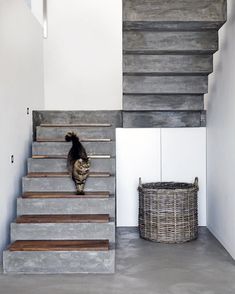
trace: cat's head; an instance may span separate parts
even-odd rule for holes
[[[68,132],[65,137],[65,140],[68,142],[73,141],[71,140],[75,139],[79,141],[79,138],[75,132]]]

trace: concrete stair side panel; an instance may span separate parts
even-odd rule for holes
[[[180,127],[204,127],[206,123],[205,118],[205,111],[171,111],[173,112],[167,111],[151,111],[147,112],[141,111],[134,111],[130,112],[126,111],[123,114],[123,121],[124,127],[131,128],[143,128],[162,127],[166,128],[171,127],[169,128]]]
[[[191,32],[187,31],[171,31],[167,32],[165,31],[125,31],[123,35],[123,47],[124,53],[133,54],[164,54],[166,55],[170,53],[177,54],[184,54],[185,52],[190,53],[199,54],[204,53],[202,54],[215,53],[218,49],[218,33],[215,29],[214,31],[195,31]]]
[[[143,74],[159,75],[170,74],[168,75],[196,74],[200,74],[205,75],[210,74],[213,70],[213,55],[145,55],[141,54],[139,55],[131,54],[127,54],[123,56],[123,69],[124,75],[145,75]]]
[[[140,0],[124,0],[123,3],[123,21],[142,22],[163,22],[167,23],[172,22],[181,22],[182,20],[185,22],[224,22],[226,19],[226,0],[199,0],[195,1],[189,0],[165,1],[159,0],[150,1]]]
[[[208,89],[208,80],[207,76],[158,76],[154,77],[150,76],[123,76],[123,92],[126,94],[150,94],[154,93],[159,94],[202,94],[207,93]]]
[[[178,95],[174,94],[168,95],[170,94],[140,94],[132,95],[134,94],[123,95],[123,106],[124,110],[135,111],[150,111],[154,110],[165,111],[176,111],[180,110],[187,111],[196,111],[204,109],[204,98],[202,94],[195,95],[185,94]]]

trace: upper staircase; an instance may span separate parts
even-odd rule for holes
[[[213,71],[213,55],[218,49],[218,30],[226,20],[226,0],[172,0],[168,1],[160,0],[123,0],[123,122],[124,127],[201,127],[206,125],[206,114],[204,110],[203,96],[208,90],[208,75]]]
[[[121,112],[88,112],[34,112],[34,118],[35,140],[32,147],[32,157],[28,159],[28,173],[23,179],[23,193],[17,200],[17,218],[11,225],[11,246],[3,253],[4,273],[113,273],[115,268],[115,128],[122,126]],[[85,186],[85,195],[76,195],[74,184],[67,171],[66,163],[67,153],[71,147],[71,143],[65,142],[64,137],[68,131],[75,131],[83,143],[91,160],[90,173]]]

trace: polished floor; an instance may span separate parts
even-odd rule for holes
[[[207,229],[201,229],[199,239],[195,241],[181,245],[170,245],[158,244],[139,239],[136,229],[119,229],[118,232],[117,258],[116,263],[117,265],[116,274],[112,275],[6,275],[0,275],[0,294],[89,294],[93,293],[98,294],[185,294],[235,294],[235,262],[225,250],[209,232]]]

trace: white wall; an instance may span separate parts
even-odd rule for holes
[[[42,32],[40,26],[32,15],[24,0],[0,0],[0,103],[1,107],[0,126],[1,141],[0,152],[0,177],[1,181],[0,190],[0,251],[9,243],[10,222],[14,220],[16,204],[16,197],[20,195],[21,189],[21,177],[25,174],[26,160],[30,152],[31,138],[31,115],[27,115],[26,108],[35,109],[43,108],[43,60]],[[15,163],[11,164],[11,155],[15,155]]]
[[[81,1],[75,0],[50,0],[48,3],[48,38],[44,42],[45,97],[46,109],[61,110],[114,110],[122,108],[122,0],[85,0]]]
[[[164,129],[117,129],[116,137],[117,181],[117,226],[138,226],[138,194],[137,190],[139,177],[142,177],[143,182],[160,181],[177,181],[194,182],[195,177],[199,177],[199,186],[200,188],[198,196],[199,204],[199,226],[206,226],[206,128],[170,128]]]
[[[220,50],[215,54],[214,63],[214,74],[210,76],[209,85],[208,105],[207,106],[208,111],[207,115],[208,119],[208,149],[207,153],[208,161],[207,163],[208,167],[207,171],[208,175],[208,204],[207,202],[208,227],[235,259],[235,192],[234,188],[235,178],[235,37],[235,0],[228,0],[228,21],[220,31],[219,35],[220,43]]]

